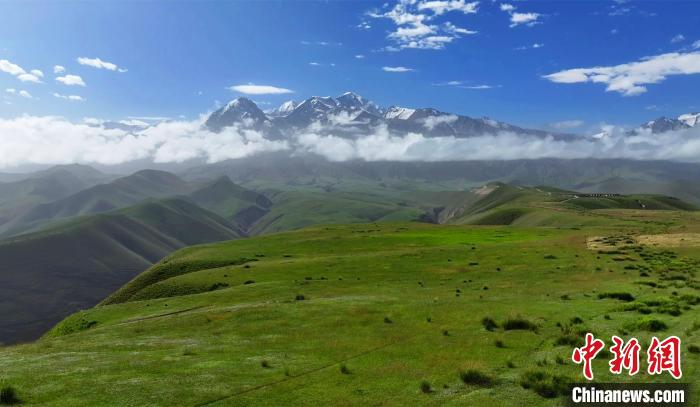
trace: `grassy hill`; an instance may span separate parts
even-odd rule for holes
[[[199,189],[189,194],[189,198],[195,203],[216,213],[234,222],[244,230],[248,230],[263,216],[268,212],[272,202],[265,196],[253,191],[234,184],[228,177],[222,176]]]
[[[700,358],[687,347],[700,345],[697,311],[700,301],[697,271],[700,264],[700,247],[666,245],[681,231],[686,236],[700,233],[700,217],[696,212],[608,209],[588,212],[600,221],[585,227],[528,227],[378,223],[322,226],[253,238],[185,248],[162,260],[123,287],[101,305],[68,317],[36,343],[0,348],[0,382],[13,386],[24,402],[53,404],[210,405],[560,405],[565,382],[581,379],[581,368],[570,362],[571,350],[589,330],[609,342],[612,334],[638,337],[645,348],[652,336],[680,335],[683,339],[683,377],[699,394]],[[596,381],[668,381],[668,377],[609,376],[606,356],[594,361]]]
[[[229,221],[181,198],[157,201],[150,201],[122,210],[79,218],[40,232],[0,241],[0,342],[12,342],[36,338],[59,320],[72,312],[94,305],[137,274],[172,251],[182,247],[200,243],[232,239],[241,236],[241,232]]]
[[[192,190],[192,186],[171,173],[153,170],[142,170],[131,175],[119,178],[109,183],[96,185],[79,191],[66,197],[37,205],[32,207],[23,214],[9,221],[0,229],[6,236],[38,230],[52,222],[77,216],[106,212],[115,209],[127,207],[149,198],[164,198],[186,193]]]
[[[21,179],[15,181],[0,183],[0,232],[7,228],[7,223],[17,218],[36,205],[63,198],[113,178],[90,167],[79,165],[65,165],[54,167],[25,176]]]
[[[604,215],[603,210],[615,210],[624,209],[644,211],[664,210],[673,211],[696,211],[696,206],[672,197],[657,195],[606,195],[596,196],[547,187],[527,187],[498,183],[491,183],[478,190],[482,194],[481,198],[464,206],[446,208],[452,215],[443,219],[442,223],[488,225],[543,226],[583,226],[604,225],[609,222],[625,224],[625,220]]]

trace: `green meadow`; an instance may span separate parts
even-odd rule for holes
[[[321,226],[181,249],[150,268],[93,308],[70,316],[36,342],[0,348],[0,386],[13,388],[17,399],[27,404],[78,405],[561,405],[568,382],[582,381],[581,366],[570,362],[573,346],[580,346],[587,331],[611,345],[611,335],[640,339],[642,369],[646,369],[646,349],[652,336],[679,335],[683,341],[682,358],[683,382],[694,384],[697,398],[700,363],[700,286],[697,279],[700,248],[684,237],[700,233],[700,217],[694,212],[664,210],[596,209],[563,205],[524,205],[489,209],[485,214],[510,225],[440,225],[412,222],[387,222]],[[593,362],[596,382],[674,381],[669,375],[612,376],[606,367],[611,354],[606,350]],[[454,223],[467,222],[470,214],[462,214]]]

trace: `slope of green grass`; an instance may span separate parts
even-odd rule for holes
[[[33,339],[64,317],[77,310],[94,305],[146,268],[174,250],[188,245],[237,238],[241,234],[230,222],[187,201],[173,199],[148,202],[119,211],[84,217],[35,233],[0,241],[0,342],[12,342]]]
[[[628,245],[629,237],[642,230],[660,233],[682,228],[693,231],[699,223],[696,214],[680,212],[636,212],[628,216],[623,226],[596,226],[580,229],[428,225],[416,223],[372,223],[347,226],[333,225],[181,249],[131,282],[103,305],[70,316],[36,343],[0,349],[0,381],[16,388],[18,397],[28,403],[59,405],[345,405],[560,405],[561,399],[544,397],[557,388],[523,386],[539,377],[581,381],[581,368],[569,362],[572,348],[587,330],[609,342],[611,335],[637,336],[646,347],[652,335],[681,335],[684,345],[700,342],[697,322],[699,249],[672,250]],[[669,377],[610,376],[606,357],[593,362],[597,381],[669,381]],[[698,355],[683,351],[684,380],[697,386],[700,366]],[[616,236],[604,240],[623,255],[602,254],[586,247],[590,236]],[[663,332],[646,332],[653,318],[668,326]],[[632,302],[620,301],[608,293],[628,293]]]

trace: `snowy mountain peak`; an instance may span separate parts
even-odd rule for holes
[[[641,129],[650,130],[652,134],[656,134],[663,133],[669,131],[686,129],[692,127],[685,122],[678,119],[671,118],[665,117],[661,117],[657,119],[646,123],[642,127]]]
[[[299,104],[298,102],[291,100],[283,103],[277,108],[266,111],[267,114],[274,117],[282,117],[286,116],[292,112]]]
[[[256,123],[258,124],[269,121],[269,120],[263,111],[259,109],[257,105],[252,101],[244,97],[239,97],[226,104],[225,106],[211,114],[205,123],[205,126],[213,131],[219,131],[224,128],[232,125],[236,123]]]
[[[387,119],[391,119],[408,120],[416,111],[416,109],[413,109],[396,106],[392,106],[385,112],[384,117]]]
[[[679,115],[678,120],[686,124],[691,127],[699,126],[700,124],[700,113],[691,113],[687,114]]]

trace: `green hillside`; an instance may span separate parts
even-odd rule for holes
[[[242,234],[232,223],[185,200],[171,199],[144,203],[123,210],[85,217],[35,233],[0,241],[0,302],[0,342],[11,342],[36,338],[59,320],[72,312],[94,305],[137,274],[172,251],[187,245],[237,238]]]
[[[38,230],[52,222],[77,216],[104,212],[133,205],[146,199],[170,197],[188,192],[192,189],[192,186],[171,173],[152,170],[143,170],[128,176],[117,179],[109,183],[96,185],[60,199],[54,200],[34,206],[21,216],[7,222],[3,229],[6,236]]]
[[[580,368],[569,361],[572,348],[588,330],[609,341],[610,335],[637,336],[646,347],[652,335],[682,335],[684,346],[700,345],[696,314],[700,299],[697,271],[700,264],[700,247],[660,247],[635,243],[637,234],[700,233],[700,217],[694,212],[675,211],[605,210],[589,213],[609,222],[582,228],[434,225],[422,223],[373,223],[348,226],[334,225],[181,249],[131,281],[100,306],[72,315],[35,343],[0,349],[0,382],[13,386],[22,401],[55,405],[339,405],[559,405],[564,383],[581,377]],[[699,395],[700,357],[683,349],[683,377]],[[612,381],[607,369],[607,357],[593,362],[597,381]],[[647,381],[651,377],[640,374],[634,378],[614,377],[614,381]],[[611,215],[620,218],[620,224],[609,223]]]
[[[623,225],[627,222],[624,217],[605,216],[604,210],[615,210],[626,209],[638,211],[695,211],[696,206],[672,197],[657,195],[599,195],[585,194],[548,187],[527,187],[498,183],[492,183],[480,188],[483,197],[458,209],[446,208],[454,215],[444,218],[442,223],[488,225],[541,226],[602,226],[610,223]]]
[[[0,234],[9,227],[9,223],[26,213],[30,209],[37,205],[66,197],[85,189],[106,181],[113,178],[89,167],[80,165],[66,165],[54,167],[28,175],[16,181],[0,183]]]
[[[272,202],[265,196],[254,191],[242,187],[233,183],[229,178],[224,176],[219,178],[214,181],[191,193],[189,197],[193,202],[218,214],[234,222],[246,231],[262,217],[268,212]]]

